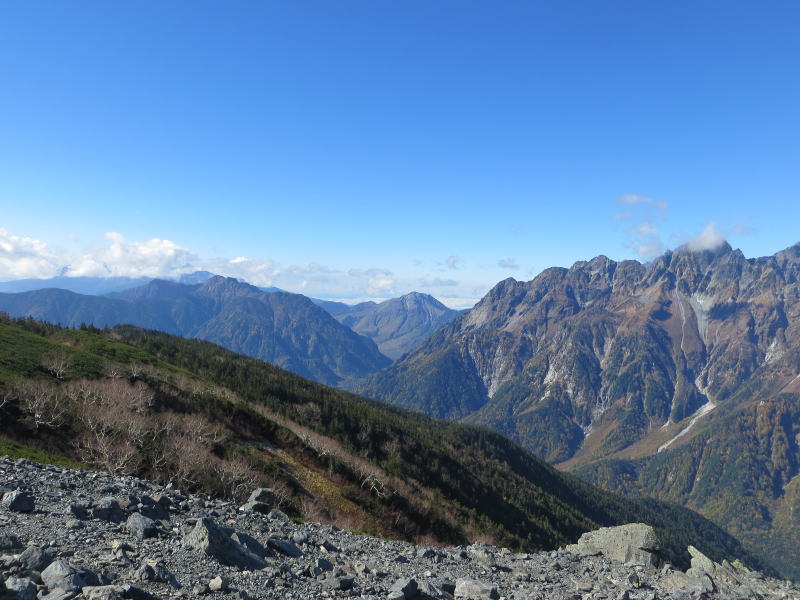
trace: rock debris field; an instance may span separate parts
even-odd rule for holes
[[[40,465],[29,461],[0,458],[0,598],[31,600],[193,598],[229,600],[347,598],[384,600],[469,599],[643,600],[695,598],[775,598],[800,599],[800,587],[727,563],[715,564],[692,547],[692,568],[686,573],[659,564],[649,551],[658,545],[649,526],[639,524],[603,529],[586,535],[575,545],[559,551],[521,554],[482,544],[460,547],[426,547],[353,534],[329,525],[293,522],[273,506],[271,490],[255,490],[245,506],[189,494],[130,477]]]

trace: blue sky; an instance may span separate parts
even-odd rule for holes
[[[165,275],[202,267],[322,297],[386,297],[417,289],[458,305],[468,304],[502,278],[530,279],[542,269],[604,254],[616,259],[646,258],[698,236],[708,244],[726,238],[748,256],[771,254],[800,240],[800,35],[800,3],[789,1],[555,1],[547,2],[336,0],[269,2],[51,2],[9,0],[0,4],[0,279],[52,275],[68,264],[72,274]]]

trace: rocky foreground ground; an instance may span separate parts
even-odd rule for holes
[[[244,506],[181,492],[133,478],[40,465],[24,460],[0,459],[0,598],[33,600],[191,598],[214,599],[283,599],[352,598],[384,600],[465,599],[665,600],[683,598],[771,598],[800,599],[800,587],[749,571],[741,565],[715,564],[692,547],[692,568],[686,573],[661,564],[650,551],[658,544],[649,528],[641,524],[607,529],[584,536],[580,542],[563,550],[522,555],[480,543],[465,547],[425,547],[353,534],[328,525],[293,522],[272,506],[270,490],[256,490]]]

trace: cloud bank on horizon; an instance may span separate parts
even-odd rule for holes
[[[47,279],[58,276],[75,277],[113,277],[178,279],[181,275],[202,271],[238,278],[258,286],[271,287],[333,299],[383,299],[413,291],[425,291],[437,297],[448,306],[459,308],[471,307],[487,290],[464,287],[458,280],[427,276],[415,279],[403,278],[384,268],[354,268],[343,270],[316,263],[300,266],[283,266],[269,259],[253,259],[243,256],[231,258],[206,258],[168,239],[155,238],[145,241],[133,241],[116,232],[106,232],[104,244],[94,244],[72,256],[38,239],[15,235],[0,227],[0,280],[27,279]],[[447,259],[448,268],[452,268],[458,261]]]
[[[45,279],[58,276],[77,277],[113,277],[178,279],[181,275],[202,271],[238,278],[258,286],[275,287],[319,297],[346,300],[382,299],[415,291],[428,292],[453,308],[467,308],[477,302],[496,282],[468,283],[426,272],[417,277],[398,276],[389,269],[375,267],[342,269],[313,262],[304,266],[286,266],[269,259],[254,259],[244,256],[229,258],[207,258],[168,239],[154,238],[144,241],[133,241],[116,232],[105,233],[105,242],[93,244],[72,255],[35,238],[18,236],[0,227],[0,280],[27,279]],[[623,208],[614,219],[624,224],[629,247],[641,260],[651,260],[669,249],[662,237],[661,224],[665,221],[669,206],[667,202],[631,194],[617,198],[617,205]],[[667,237],[674,245],[685,245],[693,251],[718,248],[729,236],[751,233],[752,229],[742,224],[723,230],[712,220],[700,232],[692,236],[672,234]],[[450,255],[443,261],[433,261],[439,273],[459,271],[462,260],[456,255]],[[495,265],[510,272],[521,267],[515,258],[503,258]],[[419,268],[423,261],[414,261]]]

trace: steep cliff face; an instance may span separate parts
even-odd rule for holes
[[[793,552],[791,540],[800,530],[797,507],[800,451],[800,243],[770,257],[748,259],[726,244],[716,249],[696,252],[681,248],[645,265],[632,261],[618,263],[601,256],[566,269],[550,268],[528,283],[509,280],[499,283],[475,308],[441,330],[420,349],[371,378],[361,390],[367,395],[442,417],[489,426],[564,468],[578,468],[580,475],[617,491],[649,494],[693,507],[742,536],[758,551],[778,559]]]
[[[550,268],[530,282],[502,281],[476,307],[446,327],[415,352],[371,379],[362,390],[370,396],[439,416],[487,425],[499,430],[556,463],[589,453],[592,457],[609,456],[647,438],[667,443],[683,420],[714,410],[758,370],[768,368],[782,357],[800,349],[800,284],[800,244],[770,257],[749,260],[726,244],[714,250],[693,252],[686,248],[665,254],[648,266],[632,261],[618,263],[603,256],[565,268]]]

